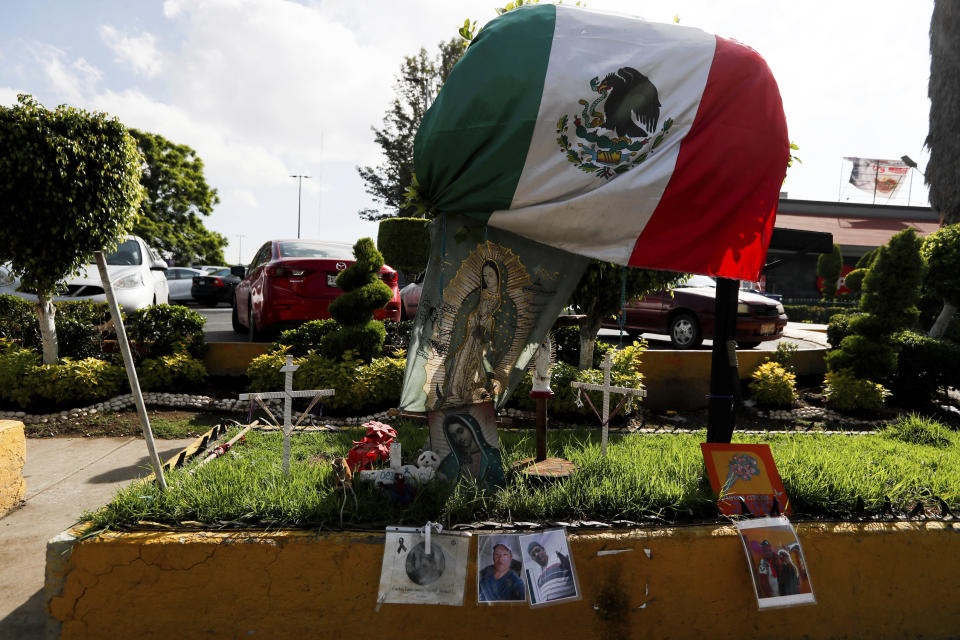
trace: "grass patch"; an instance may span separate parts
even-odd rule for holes
[[[505,488],[489,494],[467,480],[451,486],[433,482],[409,504],[400,507],[372,487],[357,484],[358,511],[350,497],[343,512],[345,526],[378,528],[387,524],[422,524],[428,520],[451,524],[481,520],[513,521],[616,520],[712,521],[718,518],[699,447],[706,434],[612,435],[607,458],[601,457],[598,430],[551,431],[547,455],[569,458],[581,470],[565,482],[540,484],[519,476],[509,476]],[[363,432],[359,429],[336,432],[317,432],[293,436],[291,474],[285,477],[281,470],[282,436],[278,433],[250,431],[244,443],[191,475],[186,469],[176,470],[167,475],[169,492],[160,492],[155,484],[140,482],[119,491],[112,502],[100,511],[85,514],[97,529],[136,527],[141,520],[171,524],[194,520],[213,526],[249,525],[339,528],[343,497],[329,463],[317,459],[344,454]],[[788,433],[737,437],[738,442],[769,443],[797,517],[845,517],[855,512],[859,500],[868,512],[881,512],[888,504],[899,511],[941,499],[952,509],[960,508],[960,440],[956,432],[946,431],[947,447],[908,443],[878,434],[852,437]],[[502,431],[500,435],[505,464],[534,455],[535,441],[532,431]],[[424,427],[399,424],[404,463],[413,463],[428,434]]]
[[[939,447],[945,447],[951,445],[951,440],[947,435],[949,429],[935,419],[912,413],[901,417],[883,430],[881,434],[886,437],[906,443]]]

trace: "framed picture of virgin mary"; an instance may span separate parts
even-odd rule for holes
[[[503,486],[505,479],[496,426],[496,414],[492,402],[485,402],[451,409],[428,412],[430,436],[430,448],[441,458],[437,474],[447,482],[456,482],[460,477],[472,478],[482,487],[490,488]]]

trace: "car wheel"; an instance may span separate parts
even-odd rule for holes
[[[738,347],[742,349],[752,349],[759,346],[760,342],[738,342]]]
[[[203,299],[202,303],[205,307],[214,308],[218,306],[219,302],[216,298]]]
[[[680,312],[671,319],[669,327],[669,336],[674,347],[678,349],[690,349],[699,346],[702,342],[702,334],[699,321],[693,313],[685,312]]]
[[[238,334],[244,335],[248,333],[248,329],[242,325],[239,321],[238,313],[236,304],[234,303],[231,317],[233,330]]]

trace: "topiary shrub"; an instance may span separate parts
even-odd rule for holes
[[[186,353],[182,352],[169,355],[144,359],[138,366],[138,380],[143,391],[159,390],[174,392],[188,391],[203,383],[207,375],[207,371],[204,364]]]
[[[758,366],[751,374],[752,381],[748,384],[753,397],[762,408],[789,408],[798,398],[796,390],[796,376],[787,370],[780,364],[776,362],[767,362]]]
[[[423,218],[404,218],[396,217],[382,220],[379,224],[377,243],[377,247],[382,254],[385,260],[392,268],[409,273],[419,273],[425,270],[429,259],[430,247],[430,241],[428,225],[430,221]]]
[[[831,371],[848,370],[858,377],[870,380],[886,380],[896,371],[897,363],[897,354],[889,340],[872,338],[862,335],[854,334],[846,337],[841,341],[839,348],[828,351],[825,358],[827,369]]]
[[[125,323],[126,331],[130,340],[137,342],[144,357],[153,358],[185,352],[196,358],[202,357],[206,349],[206,344],[203,329],[206,319],[197,312],[179,305],[160,304],[138,310],[129,315]]]
[[[851,323],[854,319],[864,315],[860,312],[854,312],[852,313],[845,313],[833,315],[830,319],[826,332],[828,343],[833,346],[839,346],[843,339],[854,333],[851,327]]]
[[[852,372],[848,370],[828,371],[824,378],[824,396],[828,405],[837,410],[847,412],[864,412],[870,414],[877,414],[883,407],[885,399],[891,394],[881,385],[858,377]]]
[[[889,384],[894,397],[901,406],[919,406],[930,400],[941,387],[960,387],[960,344],[949,340],[937,340],[912,331],[903,331],[893,335],[893,342],[898,352],[896,371],[891,378]]]
[[[897,421],[881,430],[880,435],[887,438],[915,445],[923,445],[941,448],[952,445],[952,440],[947,436],[948,430],[946,426],[935,420],[912,413],[905,416],[900,416]]]
[[[337,276],[337,286],[344,292],[330,304],[329,309],[331,315],[341,326],[324,339],[321,346],[321,354],[330,359],[339,360],[347,350],[353,351],[365,363],[381,353],[385,337],[385,330],[382,323],[373,319],[374,311],[385,306],[392,297],[392,290],[379,278],[379,272],[384,263],[383,257],[369,238],[362,238],[353,247],[356,262]]]
[[[319,351],[323,339],[338,328],[338,323],[332,319],[320,319],[307,322],[294,329],[283,331],[270,348],[271,352],[283,350],[287,353],[296,357],[307,355],[310,351]]]
[[[852,294],[859,294],[862,290],[862,282],[868,271],[868,269],[862,269],[858,268],[849,272],[844,279],[844,285],[854,293]]]
[[[835,243],[832,248],[832,252],[828,254],[821,254],[817,260],[817,275],[822,278],[822,285],[821,294],[824,299],[832,299],[836,297],[839,281],[843,266],[843,258],[840,247]]]

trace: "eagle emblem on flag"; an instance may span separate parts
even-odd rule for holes
[[[568,133],[571,117],[565,113],[557,122],[557,142],[568,161],[581,170],[609,180],[644,162],[662,143],[673,124],[671,117],[664,119],[659,131],[661,105],[657,89],[647,76],[632,67],[622,67],[615,73],[609,73],[602,79],[598,76],[590,80],[589,85],[594,94],[591,100],[580,99],[581,111],[572,117],[575,136],[573,141]]]

